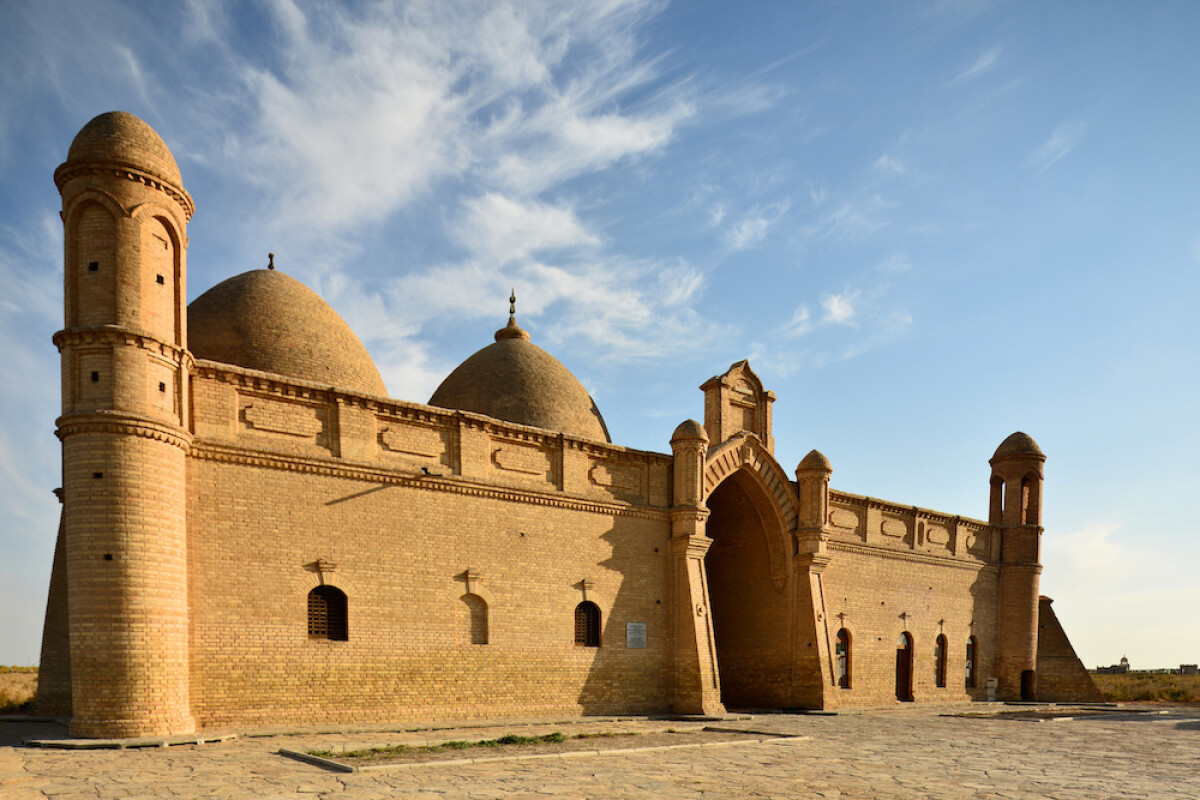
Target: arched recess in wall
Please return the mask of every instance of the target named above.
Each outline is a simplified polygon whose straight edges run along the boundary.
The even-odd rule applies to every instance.
[[[141,327],[180,347],[186,346],[183,320],[178,312],[186,303],[183,271],[184,255],[183,231],[185,222],[177,217],[172,209],[149,201],[132,209],[131,216],[138,224],[142,257],[140,293]]]
[[[116,302],[118,285],[117,264],[117,219],[121,212],[119,206],[104,195],[84,198],[70,210],[68,229],[67,255],[69,272],[66,288],[67,328],[80,327],[117,323]]]
[[[460,630],[464,637],[465,643],[473,645],[487,645],[489,640],[488,604],[479,594],[468,593],[461,596],[460,601],[462,606]]]

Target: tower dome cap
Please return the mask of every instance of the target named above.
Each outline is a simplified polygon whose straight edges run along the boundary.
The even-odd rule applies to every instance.
[[[797,468],[799,470],[813,470],[832,471],[832,465],[826,456],[818,450],[813,449],[802,459]]]
[[[1034,456],[1044,458],[1044,454],[1032,437],[1025,433],[1018,431],[1007,437],[999,446],[994,454],[993,459],[1017,456]]]
[[[146,123],[135,115],[122,111],[110,111],[95,117],[84,126],[75,137],[68,151],[67,163],[92,161],[113,163],[134,168],[182,188],[182,180],[178,166],[170,150],[158,134]]]

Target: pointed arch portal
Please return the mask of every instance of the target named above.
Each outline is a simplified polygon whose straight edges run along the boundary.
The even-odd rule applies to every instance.
[[[730,473],[710,494],[707,501],[710,512],[706,531],[713,542],[705,558],[722,702],[729,708],[780,708],[789,705],[791,647],[791,604],[785,581],[787,532],[783,529],[771,493],[758,476],[745,467]]]

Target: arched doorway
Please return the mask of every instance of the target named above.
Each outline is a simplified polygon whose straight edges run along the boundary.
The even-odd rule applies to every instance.
[[[709,598],[721,687],[721,699],[728,709],[780,708],[789,705],[790,660],[791,656],[790,607],[784,581],[773,581],[769,536],[783,536],[769,496],[758,481],[745,470],[738,470],[725,479],[706,500],[710,513],[707,531],[713,541],[706,558]]]
[[[896,699],[903,702],[913,702],[913,640],[909,632],[902,632],[897,642],[896,659]]]

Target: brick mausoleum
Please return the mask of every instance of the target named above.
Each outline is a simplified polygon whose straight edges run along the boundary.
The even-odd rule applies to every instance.
[[[63,510],[49,593],[37,703],[42,712],[70,716],[72,734],[97,738],[171,734],[213,727],[350,721],[582,714],[712,713],[727,708],[816,708],[983,699],[1089,700],[1099,696],[1038,587],[1044,456],[1030,436],[1015,432],[993,455],[988,522],[831,490],[829,461],[814,449],[790,475],[774,456],[771,394],[744,361],[704,383],[704,422],[680,423],[663,454],[611,444],[603,418],[581,383],[510,318],[491,343],[462,363],[426,403],[390,399],[370,356],[343,320],[315,293],[279,270],[255,270],[230,278],[186,305],[186,226],[194,207],[169,149],[150,127],[132,115],[113,111],[86,124],[55,173],[65,229],[65,326],[54,338],[62,359]]]

